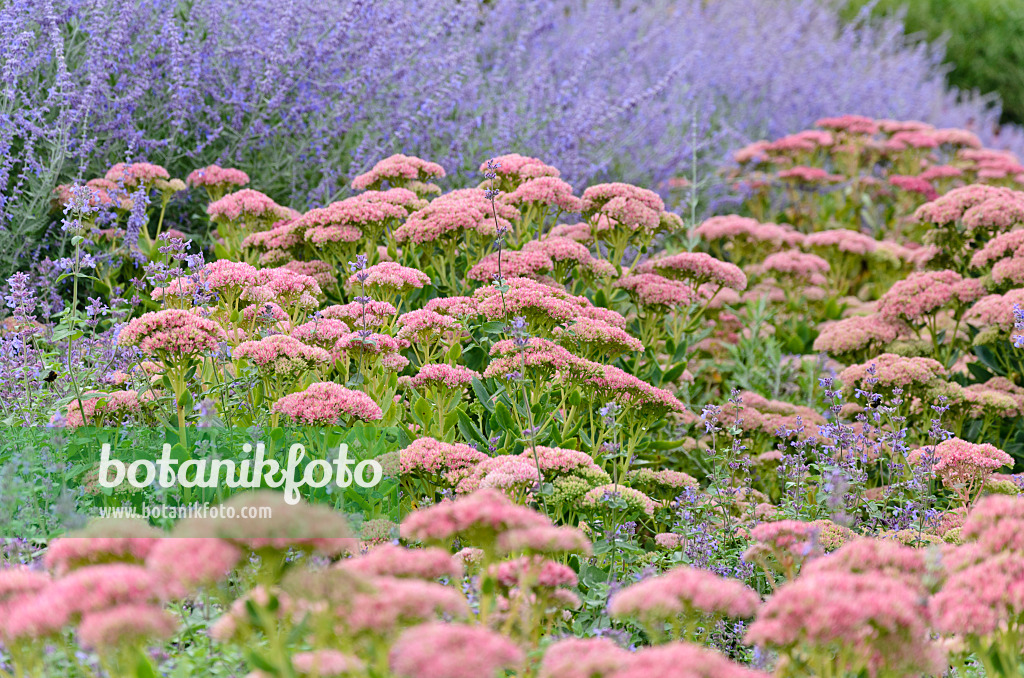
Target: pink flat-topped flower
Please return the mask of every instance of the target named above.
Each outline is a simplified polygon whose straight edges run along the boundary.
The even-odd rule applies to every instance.
[[[483,489],[455,501],[445,502],[413,512],[401,523],[401,533],[403,537],[423,542],[448,541],[460,535],[496,536],[503,531],[551,525],[551,521],[544,515],[525,507],[516,504],[496,489]]]
[[[580,314],[580,309],[591,305],[587,299],[569,294],[563,289],[527,278],[517,277],[505,278],[505,283],[508,288],[503,297],[497,289],[491,286],[481,288],[475,291],[474,296],[478,301],[478,312],[490,320],[504,319],[510,316],[524,316],[530,323],[553,324],[568,321]]]
[[[683,252],[647,262],[636,268],[639,273],[657,273],[670,278],[687,281],[694,285],[709,283],[741,291],[747,287],[747,277],[740,268],[733,264],[722,261],[702,252]]]
[[[126,188],[133,188],[141,183],[150,185],[157,180],[170,180],[169,172],[164,168],[155,164],[140,162],[142,163],[117,163],[108,170],[104,178],[114,184],[122,185]]]
[[[870,391],[871,387],[867,380],[873,380],[876,385],[886,388],[898,387],[903,388],[913,385],[926,385],[934,379],[946,376],[946,371],[939,362],[929,358],[917,357],[907,357],[885,353],[864,363],[848,367],[840,373],[838,378],[850,392],[856,386]]]
[[[449,475],[457,476],[471,471],[475,466],[490,457],[462,443],[445,443],[429,437],[417,439],[399,453],[399,469],[402,474],[421,473],[438,476]]]
[[[372,300],[364,304],[355,301],[344,305],[333,305],[322,309],[320,313],[322,318],[342,320],[349,324],[353,329],[364,329],[374,327],[379,327],[389,324],[397,314],[397,309],[391,304],[385,301],[376,301]]]
[[[813,124],[818,127],[855,134],[872,135],[878,133],[879,127],[875,120],[865,116],[849,114],[840,116],[820,118]]]
[[[500,177],[509,177],[520,181],[544,177],[560,177],[559,169],[544,163],[539,159],[514,153],[499,156],[491,160],[498,166],[492,171]],[[479,169],[481,173],[491,171],[486,163],[482,163]]]
[[[376,190],[381,188],[383,182],[388,181],[392,186],[401,187],[406,183],[415,181],[424,182],[437,177],[442,177],[446,175],[444,168],[438,164],[424,160],[414,156],[396,154],[377,162],[371,170],[354,178],[352,182],[352,187],[357,190]]]
[[[653,230],[659,226],[662,212],[666,209],[661,197],[652,191],[623,183],[608,183],[591,186],[584,191],[582,201],[582,210],[584,217],[590,219],[600,215],[631,231],[642,229]]]
[[[509,554],[515,553],[532,554],[565,554],[574,552],[588,554],[592,552],[591,543],[580,529],[567,526],[563,527],[549,526],[551,527],[536,527],[507,531],[498,536],[497,547],[501,552]]]
[[[496,489],[514,496],[523,493],[541,481],[536,465],[528,459],[514,455],[500,455],[495,457],[489,457],[478,464],[470,473],[460,480],[456,486],[456,492],[464,496],[483,488]]]
[[[294,338],[286,335],[272,335],[259,340],[242,342],[232,350],[232,357],[236,359],[247,359],[263,371],[278,375],[292,375],[304,372],[314,366],[326,365],[331,362],[331,355],[322,348],[306,345]]]
[[[454,338],[461,327],[455,318],[424,309],[404,313],[398,317],[397,324],[399,328],[397,337],[416,343],[431,343]]]
[[[266,222],[267,226],[280,219],[288,219],[291,215],[291,211],[279,205],[268,196],[258,191],[250,189],[241,189],[222,198],[210,204],[207,208],[207,213],[212,219],[228,221],[251,219],[258,221]]]
[[[403,294],[431,284],[431,278],[418,269],[405,267],[393,262],[383,262],[366,268],[362,273],[350,275],[346,284],[349,289],[359,289],[360,284],[364,285],[369,288],[381,288],[391,294]],[[359,275],[365,275],[365,279],[360,283]]]
[[[570,637],[558,641],[549,646],[543,657],[537,678],[606,678],[614,671],[624,666],[632,657],[631,653],[619,647],[608,638],[582,638]]]
[[[460,365],[453,366],[445,364],[428,364],[420,367],[419,371],[410,381],[415,388],[423,388],[427,386],[436,386],[456,390],[468,387],[474,378],[480,379],[479,373]]]
[[[968,304],[986,295],[986,290],[979,279],[965,278],[950,270],[911,273],[906,279],[896,282],[880,299],[877,306],[879,317],[889,322],[904,321],[919,323],[926,319],[928,315],[950,304]]]
[[[581,317],[565,325],[554,327],[553,333],[557,341],[564,346],[583,346],[593,351],[609,356],[617,356],[627,352],[636,352],[643,351],[643,343],[619,327],[613,326],[601,320]]]
[[[921,223],[948,224],[962,219],[968,210],[990,199],[1015,193],[1009,189],[994,187],[982,184],[974,184],[967,186],[955,188],[936,199],[921,206],[915,211],[913,216],[915,220]]]
[[[314,320],[295,327],[291,331],[291,336],[304,343],[314,345],[328,350],[333,349],[339,340],[352,334],[352,329],[347,321],[338,319],[323,318],[318,320]]]
[[[916,589],[924,591],[925,585],[925,578],[928,574],[929,564],[924,550],[906,546],[894,540],[889,539],[862,537],[851,541],[827,556],[813,559],[803,567],[803,574],[810,575],[825,572],[844,572],[854,574],[873,574],[899,580]]]
[[[311,210],[300,217],[294,229],[303,232],[316,228],[338,227],[342,228],[346,227],[359,229],[360,231],[383,227],[387,223],[397,223],[409,214],[403,206],[373,197],[369,198],[361,195],[332,203],[325,207]]]
[[[588,265],[594,260],[588,248],[584,245],[569,238],[548,235],[540,240],[530,240],[523,248],[523,252],[541,252],[555,262],[574,262],[578,264]]]
[[[243,171],[232,168],[224,168],[214,164],[192,171],[187,177],[187,184],[194,187],[214,187],[224,189],[233,186],[246,186],[249,182],[249,176]]]
[[[712,242],[722,240],[733,240],[741,237],[756,242],[767,242],[779,245],[788,245],[793,246],[801,244],[805,235],[784,226],[772,223],[761,223],[754,219],[737,215],[712,216],[695,229],[694,233],[703,239]]]
[[[431,300],[425,304],[424,309],[459,319],[478,316],[477,300],[471,297],[457,296],[455,297],[438,297]]]
[[[373,190],[367,191],[359,195],[362,200],[373,203],[380,202],[402,207],[409,213],[421,209],[427,205],[428,201],[420,197],[413,191],[407,188],[395,187],[385,190]]]
[[[137,392],[133,390],[122,390],[109,393],[96,395],[83,393],[81,407],[76,399],[68,403],[66,415],[66,426],[73,429],[85,424],[86,419],[91,426],[119,426],[127,419],[132,419],[141,412],[142,406]]]
[[[526,180],[512,191],[501,195],[500,200],[505,203],[522,208],[533,204],[542,205],[569,213],[579,213],[582,208],[582,200],[574,195],[572,186],[555,176],[544,176]]]
[[[821,572],[786,583],[763,605],[746,636],[746,641],[759,646],[828,657],[829,665],[845,673],[886,669],[910,674],[940,672],[945,665],[940,650],[930,642],[926,610],[918,590],[899,581],[877,574],[852,574],[844,572]],[[840,666],[831,658],[834,647],[844,648]]]
[[[296,423],[308,425],[332,425],[357,419],[364,421],[372,421],[381,419],[383,415],[380,407],[367,395],[359,391],[354,391],[332,382],[321,382],[312,384],[304,391],[285,396],[274,403],[270,411],[284,414]]]
[[[554,268],[554,263],[548,255],[541,251],[524,249],[523,251],[508,251],[490,254],[475,265],[466,274],[467,278],[482,282],[488,282],[494,279],[500,271],[503,276],[520,277],[541,276]]]
[[[149,355],[165,354],[172,357],[181,356],[194,356],[218,350],[218,343],[224,335],[223,329],[216,323],[188,311],[177,309],[166,310],[147,313],[129,322],[118,334],[118,344],[122,346],[136,346]]]
[[[390,669],[400,678],[480,678],[496,676],[501,669],[518,667],[524,660],[523,652],[507,637],[483,627],[432,622],[411,628],[404,632],[392,647],[390,657]]]
[[[880,130],[885,133],[890,134],[894,134],[899,132],[920,131],[927,131],[934,130],[934,126],[925,122],[913,120],[905,120],[880,119],[876,121]]]
[[[975,491],[979,490],[985,479],[1002,466],[1013,466],[1014,460],[1010,455],[988,443],[978,444],[968,442],[958,438],[952,438],[943,441],[932,448],[916,451],[907,458],[912,462],[921,461],[927,452],[936,459],[932,469],[945,486],[957,492],[966,505],[972,498]]]
[[[938,193],[932,185],[929,180],[921,176],[890,175],[887,180],[891,185],[904,191],[921,195],[929,200],[933,200],[938,197]]]
[[[752,618],[760,604],[760,599],[756,592],[736,580],[724,578],[707,571],[682,566],[674,568],[661,576],[650,578],[624,588],[613,596],[609,605],[609,612],[614,618],[635,617],[649,624],[671,620],[683,616],[699,617],[703,614],[735,618]]]
[[[778,172],[777,176],[781,179],[786,180],[791,180],[797,183],[816,184],[829,184],[843,181],[846,179],[842,175],[832,174],[821,168],[815,167],[798,166],[784,170]]]
[[[834,248],[840,251],[858,255],[863,255],[873,251],[877,248],[878,242],[873,238],[860,232],[847,229],[822,230],[808,235],[803,239],[803,245],[808,248]]]
[[[830,323],[822,325],[813,345],[814,350],[840,356],[872,348],[879,349],[896,340],[902,331],[900,325],[886,320],[877,315],[855,316]]]
[[[768,678],[769,674],[751,669],[703,646],[689,643],[668,643],[663,645],[646,647],[628,655],[622,666],[612,672],[605,674],[606,678],[646,678],[650,676],[673,676],[673,678]]]
[[[83,644],[94,649],[116,649],[134,646],[141,641],[165,640],[173,636],[178,626],[174,618],[160,606],[128,603],[83,615],[79,625],[78,634]]]
[[[332,649],[324,649],[312,651],[295,653],[292,657],[292,665],[299,674],[305,676],[316,676],[320,678],[332,678],[352,675],[364,670],[364,662],[357,657]]]
[[[490,351],[492,359],[483,373],[485,378],[507,379],[524,369],[533,370],[547,378],[553,377],[556,373],[564,380],[596,379],[600,374],[603,366],[575,355],[566,349],[550,341],[531,336],[525,347],[520,347],[512,340],[503,340],[494,344]]]
[[[437,547],[417,548],[407,548],[391,544],[384,544],[373,548],[367,554],[354,558],[340,561],[337,566],[350,571],[365,575],[430,580],[446,577],[459,580],[464,572],[461,564],[454,560],[448,551]]]
[[[765,258],[760,267],[763,272],[784,276],[808,285],[823,285],[825,281],[824,274],[828,272],[831,267],[828,261],[816,255],[793,250],[789,250],[772,254]]]
[[[971,266],[976,269],[982,269],[994,262],[1005,257],[1016,257],[1018,252],[1024,257],[1024,229],[999,234],[987,242],[971,256]]]
[[[624,276],[615,282],[614,286],[627,290],[635,298],[637,303],[642,306],[659,307],[664,310],[671,310],[685,308],[703,299],[701,294],[688,284],[653,273],[642,273],[629,276]]]
[[[497,233],[497,228],[512,229],[511,221],[520,219],[520,211],[513,206],[500,202],[491,203],[482,189],[459,189],[443,195],[430,202],[426,207],[411,214],[404,224],[393,233],[398,243],[408,242],[416,244],[460,237],[467,234],[474,234],[492,239]],[[497,225],[494,215],[497,211]]]

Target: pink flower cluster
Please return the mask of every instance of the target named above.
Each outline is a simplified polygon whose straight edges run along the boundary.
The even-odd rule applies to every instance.
[[[784,245],[795,246],[802,243],[805,236],[789,227],[772,223],[761,223],[754,219],[737,215],[726,215],[712,217],[704,221],[693,233],[710,242],[721,240],[734,240],[740,238],[745,238],[754,242],[768,242],[777,246]]]
[[[879,315],[855,316],[822,325],[819,329],[819,334],[813,345],[814,351],[822,351],[839,356],[871,349],[879,349],[896,340],[900,333],[900,325],[885,320]]]
[[[207,208],[207,214],[214,220],[234,221],[238,220],[254,219],[267,222],[267,225],[280,219],[286,219],[292,216],[292,211],[279,205],[269,197],[261,192],[250,189],[241,189],[209,204]]]
[[[218,348],[218,342],[224,337],[224,332],[218,324],[188,311],[177,309],[169,309],[161,311],[150,312],[132,320],[118,334],[118,344],[122,346],[136,346],[149,355],[164,355],[170,360],[176,360],[180,356],[195,356],[209,352],[215,352]]]
[[[404,224],[395,230],[394,237],[398,243],[408,242],[413,245],[445,239],[452,239],[471,233],[488,238],[495,237],[498,228],[512,229],[511,221],[520,219],[520,213],[515,207],[502,202],[491,203],[483,189],[459,189],[443,195],[430,202],[427,206],[411,214]]]
[[[87,422],[92,426],[118,426],[128,417],[139,414],[142,409],[142,404],[139,399],[139,394],[133,390],[120,390],[98,396],[94,394],[83,394],[81,408],[77,399],[70,400],[67,407],[65,426],[73,429],[83,425]]]
[[[633,275],[621,277],[613,285],[626,290],[635,298],[638,305],[657,308],[663,311],[684,309],[703,299],[702,295],[688,284],[653,273],[641,273]]]
[[[403,474],[422,473],[438,476],[446,475],[451,478],[456,479],[469,472],[489,456],[462,443],[446,443],[427,437],[417,439],[399,453],[399,471]]]
[[[934,200],[938,197],[938,193],[927,178],[922,174],[917,176],[895,175],[891,175],[887,177],[887,181],[893,186],[909,193],[915,193],[923,196],[928,200]]]
[[[772,254],[765,258],[760,267],[763,272],[779,274],[790,277],[805,284],[814,285],[821,285],[826,282],[824,276],[830,269],[829,263],[824,259],[813,254],[804,253],[797,250],[789,250]]]
[[[999,234],[987,242],[971,256],[971,266],[976,269],[984,268],[993,262],[1006,257],[1011,257],[1024,256],[1024,229]]]
[[[483,627],[434,622],[410,628],[399,637],[392,647],[390,655],[390,669],[400,678],[480,678],[497,675],[500,670],[506,668],[511,669],[520,666],[525,658],[523,652],[507,637]]]
[[[735,579],[724,578],[707,571],[685,566],[679,566],[660,576],[650,578],[624,588],[613,596],[609,604],[609,614],[614,617],[636,617],[648,623],[669,621],[682,616],[696,616],[707,615],[737,618],[752,618],[760,604],[759,595]]]
[[[427,387],[441,387],[452,390],[460,390],[466,388],[474,378],[481,378],[478,373],[461,365],[433,364],[422,365],[417,374],[412,378],[411,383],[415,388],[420,389]]]
[[[1013,458],[1005,452],[988,443],[979,444],[968,442],[958,438],[950,438],[935,445],[933,454],[938,459],[932,468],[945,486],[953,488],[977,488],[979,483],[989,476],[997,469],[1004,466],[1013,466],[1014,462]]]
[[[621,666],[607,674],[602,674],[602,678],[649,678],[653,676],[679,678],[769,678],[769,674],[751,669],[705,647],[688,643],[670,643],[663,645],[645,647],[633,653],[628,653]]]
[[[371,170],[354,178],[352,182],[352,187],[357,190],[380,189],[385,180],[394,186],[400,186],[406,183],[419,181],[424,182],[436,177],[445,177],[445,170],[440,165],[416,157],[399,154],[395,154],[376,163]]]
[[[456,296],[454,297],[438,297],[429,301],[424,305],[424,309],[459,319],[478,316],[477,301],[473,297]]]
[[[263,370],[279,375],[297,375],[314,366],[330,364],[331,360],[330,354],[322,348],[306,345],[294,338],[286,335],[272,335],[259,340],[243,342],[233,349],[232,357],[236,359],[245,358]]]
[[[126,188],[133,188],[140,184],[151,184],[157,180],[170,180],[169,172],[161,166],[149,163],[141,162],[139,163],[118,163],[112,166],[105,174],[105,180],[117,185],[122,185]]]
[[[478,312],[490,320],[504,319],[510,316],[524,316],[531,325],[537,323],[549,325],[568,321],[582,314],[582,308],[592,305],[586,298],[574,296],[554,286],[522,277],[511,277],[504,280],[508,289],[503,295],[493,286],[478,288],[473,295],[478,303]]]
[[[906,278],[895,283],[879,300],[877,308],[880,317],[889,322],[904,320],[920,324],[930,315],[942,308],[952,304],[970,304],[985,295],[986,291],[981,281],[973,278],[965,278],[952,270],[913,272]]]
[[[616,356],[625,352],[636,352],[643,351],[643,344],[637,339],[624,330],[601,320],[581,317],[563,326],[553,328],[553,335],[559,343],[566,346],[581,345],[608,356]]]
[[[860,232],[848,229],[836,229],[816,232],[806,236],[803,243],[805,247],[827,249],[834,248],[839,251],[857,255],[865,255],[875,250],[878,245],[877,241],[873,238]]]
[[[444,577],[456,580],[462,577],[462,568],[458,562],[453,559],[448,551],[434,547],[412,549],[390,544],[385,544],[372,548],[367,554],[338,562],[338,566],[350,571],[365,575],[433,580]]]
[[[380,407],[366,393],[351,390],[333,382],[319,382],[311,384],[305,391],[284,396],[271,405],[271,411],[283,414],[298,424],[311,425],[333,425],[355,419],[366,421],[380,420],[383,415]]]
[[[841,175],[828,173],[826,170],[816,167],[798,166],[783,170],[778,172],[777,176],[781,179],[788,180],[792,180],[799,183],[812,184],[824,184],[835,183],[843,181],[845,177]]]
[[[534,463],[526,458],[514,455],[499,455],[494,457],[489,457],[481,462],[456,485],[456,492],[464,495],[473,493],[482,488],[494,488],[514,496],[525,491],[542,480]]]
[[[517,277],[539,277],[548,272],[555,266],[552,259],[545,253],[536,249],[525,249],[521,251],[509,251],[492,253],[470,268],[466,274],[467,278],[481,282],[489,282],[495,279],[499,272],[499,265],[502,276]]]
[[[559,169],[544,163],[538,159],[513,153],[496,157],[492,161],[499,166],[492,171],[500,177],[506,177],[521,181],[545,177],[560,177]],[[480,166],[480,172],[485,173],[490,171],[486,162]]]
[[[968,230],[985,229],[1004,231],[1024,220],[1024,194],[1010,189],[990,186],[981,183],[953,189],[934,200],[919,207],[913,215],[916,220],[923,223],[945,224],[961,221]]]
[[[482,489],[455,501],[441,503],[412,513],[401,523],[401,533],[404,538],[425,542],[448,541],[460,535],[466,536],[473,535],[484,538],[509,530],[550,526],[550,520],[540,513],[513,503],[503,493],[493,489]]]
[[[582,200],[574,195],[572,186],[555,176],[545,176],[526,180],[512,191],[500,196],[502,202],[521,208],[534,204],[542,205],[569,213],[579,213],[582,209]]]
[[[243,171],[232,168],[224,168],[214,164],[192,171],[187,177],[187,184],[194,187],[202,186],[225,189],[230,186],[243,186],[249,183],[249,176]]]
[[[747,287],[747,277],[740,268],[733,264],[722,261],[702,252],[683,252],[681,253],[650,261],[636,268],[639,273],[655,272],[671,278],[685,280],[696,286],[707,283],[740,291]]]
[[[665,210],[665,205],[661,198],[652,191],[623,183],[606,183],[588,187],[583,193],[582,204],[582,212],[586,218],[593,218],[600,215],[608,218],[617,224],[631,231],[657,229],[661,220],[661,215]]]
[[[347,281],[347,287],[358,290],[361,284],[369,288],[379,288],[390,294],[403,294],[431,284],[431,278],[418,269],[402,266],[393,262],[382,262],[366,268],[361,274],[352,274]],[[359,275],[364,275],[365,279],[360,283]]]
[[[946,371],[939,362],[929,358],[917,357],[906,357],[888,353],[884,353],[869,361],[848,367],[841,372],[838,378],[849,391],[858,386],[865,390],[872,390],[870,380],[880,386],[887,388],[897,387],[904,388],[913,385],[927,384],[938,377],[945,377]]]
[[[803,576],[785,584],[764,604],[747,633],[746,640],[758,646],[816,654],[831,663],[838,647],[843,649],[838,670],[844,673],[876,672],[884,668],[889,671],[901,671],[907,674],[940,673],[945,666],[941,651],[929,640],[926,610],[918,590],[900,581],[877,574],[855,574],[844,572],[825,571]]]

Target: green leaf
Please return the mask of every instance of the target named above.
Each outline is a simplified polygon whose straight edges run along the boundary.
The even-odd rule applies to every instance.
[[[491,395],[478,377],[472,377],[472,387],[478,401],[490,412],[494,412],[494,404],[491,399]]]
[[[500,401],[495,404],[493,412],[496,421],[501,427],[508,431],[515,431],[518,435],[518,432],[510,412],[504,402]]]
[[[484,333],[491,334],[503,334],[506,330],[506,325],[504,321],[489,321],[482,324],[480,328]]]
[[[460,358],[462,353],[461,344],[457,343],[453,343],[446,355],[447,360],[453,363]]]
[[[461,406],[455,410],[458,417],[458,426],[461,434],[466,441],[474,441],[480,444],[486,445],[487,441],[483,434]]]
[[[423,397],[418,397],[414,404],[413,409],[414,413],[419,419],[421,424],[431,420],[431,407],[429,402]]]
[[[135,678],[158,678],[159,674],[156,668],[152,663],[149,657],[145,655],[140,647],[134,647],[134,654],[136,655],[135,666]]]

